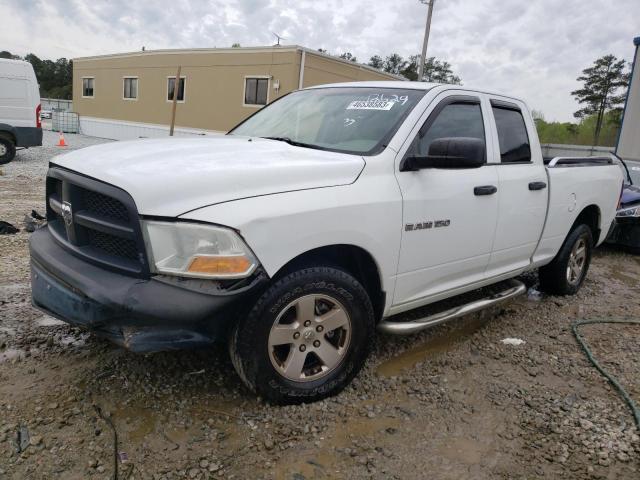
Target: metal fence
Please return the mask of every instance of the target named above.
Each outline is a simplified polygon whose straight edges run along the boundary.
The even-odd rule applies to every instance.
[[[76,112],[57,111],[53,111],[52,115],[51,126],[51,130],[58,132],[71,133],[79,133],[79,116]]]
[[[41,98],[41,109],[45,111],[65,111],[69,112],[73,110],[72,100],[44,98]]]
[[[547,158],[551,158],[560,156],[565,157],[585,157],[605,155],[615,151],[615,147],[597,146],[571,145],[566,144],[541,144],[543,157]]]

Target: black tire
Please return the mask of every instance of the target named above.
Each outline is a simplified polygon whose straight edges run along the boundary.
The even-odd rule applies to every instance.
[[[0,136],[0,146],[5,147],[0,149],[0,151],[4,150],[4,154],[0,154],[0,165],[6,164],[12,161],[16,154],[16,148],[14,143],[9,139],[3,136]]]
[[[593,248],[593,235],[591,229],[587,226],[583,224],[574,227],[565,240],[560,250],[552,262],[547,265],[540,268],[539,273],[540,286],[542,290],[548,293],[558,295],[573,295],[579,290],[587,274],[591,260]],[[580,242],[584,242],[586,250],[586,255],[579,275],[576,275],[575,281],[570,281],[568,270],[572,252],[574,248]]]
[[[363,287],[353,276],[339,269],[327,267],[311,267],[292,272],[277,281],[262,294],[247,316],[236,324],[230,336],[229,348],[232,361],[237,372],[249,389],[271,402],[278,404],[293,404],[316,401],[338,393],[352,380],[362,367],[369,353],[375,334],[374,311],[369,296]],[[338,302],[347,314],[349,323],[349,336],[340,361],[321,378],[293,381],[279,372],[273,362],[274,347],[269,345],[272,328],[281,316],[287,314],[297,300],[312,295],[326,297]],[[318,335],[318,339],[333,338],[334,332]],[[313,351],[310,344],[305,358]],[[320,308],[314,298],[314,309]],[[289,356],[296,346],[286,346],[291,349]]]

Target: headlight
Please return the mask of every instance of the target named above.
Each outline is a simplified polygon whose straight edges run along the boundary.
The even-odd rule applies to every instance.
[[[616,215],[616,217],[621,218],[636,217],[640,217],[640,206],[636,206],[636,207],[627,208],[619,210],[618,211]]]
[[[258,264],[257,260],[249,248],[233,230],[210,225],[184,222],[173,223],[154,221],[142,221],[151,266],[155,266],[155,272],[171,275],[202,278],[234,279],[247,277],[254,271]]]

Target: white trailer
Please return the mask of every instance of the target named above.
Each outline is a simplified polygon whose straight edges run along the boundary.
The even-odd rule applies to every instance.
[[[616,154],[625,160],[640,161],[640,55],[637,53],[640,48],[640,35],[634,39],[634,44],[636,48],[632,70],[631,78],[624,110],[621,130],[616,148]]]

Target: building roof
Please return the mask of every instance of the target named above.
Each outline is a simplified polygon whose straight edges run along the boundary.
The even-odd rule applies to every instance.
[[[73,58],[73,62],[91,61],[95,60],[124,58],[141,56],[162,55],[208,54],[225,53],[266,53],[302,51],[308,54],[326,58],[332,61],[343,63],[363,69],[368,70],[400,80],[405,80],[404,77],[379,70],[371,66],[354,62],[298,45],[282,45],[280,46],[235,47],[227,48],[201,48],[179,49],[164,49],[117,53]]]
[[[204,48],[168,49],[147,50],[141,51],[115,53],[73,58],[73,62],[80,61],[103,59],[123,58],[141,56],[166,55],[201,54],[224,53],[260,53],[276,51],[285,52],[295,51],[301,48],[295,45],[286,45],[281,46],[260,46],[256,47]]]

